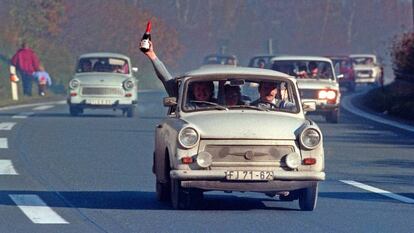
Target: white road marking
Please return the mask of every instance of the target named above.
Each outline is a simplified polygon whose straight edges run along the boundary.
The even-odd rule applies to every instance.
[[[8,139],[6,138],[0,138],[0,149],[8,149]]]
[[[30,116],[36,114],[33,112],[23,112],[17,115],[12,116],[12,118],[17,119],[24,119]]]
[[[55,212],[49,207],[47,205],[39,196],[35,195],[22,195],[14,194],[9,196],[23,212],[33,223],[40,224],[68,224],[68,222]]]
[[[0,160],[0,175],[18,175],[18,174],[14,168],[11,160]]]
[[[39,106],[32,109],[34,110],[44,110],[49,109],[54,107],[54,105],[42,105],[44,106]]]
[[[414,199],[409,198],[407,197],[392,193],[388,191],[384,190],[371,186],[358,182],[350,180],[339,180],[342,182],[356,187],[362,189],[379,194],[405,203],[412,204],[414,204]]]
[[[4,122],[0,123],[0,130],[11,130],[16,123],[17,122]]]

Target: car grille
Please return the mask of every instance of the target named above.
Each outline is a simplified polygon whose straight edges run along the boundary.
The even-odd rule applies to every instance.
[[[92,95],[97,96],[95,95],[102,96],[124,96],[124,91],[122,88],[114,87],[83,87],[81,91],[81,94],[84,95]]]
[[[318,94],[319,90],[311,89],[301,89],[299,90],[301,98],[302,99],[318,99]]]
[[[252,166],[256,165],[258,166],[269,165],[269,162],[273,162],[273,166],[284,166],[283,157],[295,150],[292,146],[258,145],[250,145],[246,146],[240,145],[207,145],[204,150],[212,155],[212,167],[223,166]]]

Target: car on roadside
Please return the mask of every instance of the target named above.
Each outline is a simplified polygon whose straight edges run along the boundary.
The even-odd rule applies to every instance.
[[[318,195],[318,182],[325,180],[323,138],[322,133],[317,124],[306,118],[304,112],[315,110],[316,106],[314,101],[302,102],[297,87],[297,80],[285,74],[267,69],[225,66],[204,66],[175,78],[175,87],[178,93],[177,97],[165,97],[163,103],[168,109],[167,116],[157,126],[155,132],[155,143],[152,169],[156,179],[156,189],[157,199],[161,201],[169,201],[175,209],[198,208],[197,204],[202,203],[203,193],[207,191],[244,192],[257,192],[272,196],[278,195],[280,200],[285,201],[299,200],[300,210],[310,211],[315,208]],[[269,110],[252,104],[259,96],[258,86],[264,83],[271,83],[279,88],[284,87],[284,99],[290,103],[288,108],[275,107]],[[192,91],[193,84],[200,81],[213,83],[215,102],[193,100]],[[243,101],[233,106],[221,101],[223,90],[227,85],[240,90],[240,96],[244,96]]]
[[[69,107],[69,111],[72,116],[76,116],[83,113],[84,109],[105,109],[122,110],[123,114],[133,118],[137,104],[138,94],[138,79],[132,74],[139,69],[131,66],[130,58],[124,55],[115,53],[99,53],[90,53],[81,55],[78,59],[74,76],[69,83],[69,94],[67,100]]]
[[[237,57],[236,55],[222,54],[211,54],[206,56],[205,56],[203,60],[203,65],[210,65],[212,64],[237,66],[239,62]]]
[[[309,56],[287,56],[279,56],[271,59],[271,69],[291,75],[297,79],[298,86],[302,101],[312,101],[316,102],[316,111],[310,113],[324,116],[327,122],[338,123],[340,114],[340,92],[339,85],[333,66],[331,59],[325,57]]]
[[[336,75],[338,79],[339,85],[341,88],[345,88],[350,92],[354,92],[355,90],[356,85],[354,71],[352,63],[352,59],[348,56],[326,56],[331,59],[335,70]]]
[[[381,83],[382,75],[383,75],[382,68],[378,61],[377,56],[373,54],[351,54],[350,57],[352,59],[354,72],[355,74],[355,82],[358,84],[368,84],[372,85]]]

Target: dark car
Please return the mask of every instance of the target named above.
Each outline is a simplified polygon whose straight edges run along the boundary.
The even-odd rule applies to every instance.
[[[347,91],[353,92],[355,89],[356,84],[355,79],[355,75],[352,63],[352,59],[348,56],[326,56],[332,60],[336,75],[337,75],[340,87],[345,89],[346,87]]]

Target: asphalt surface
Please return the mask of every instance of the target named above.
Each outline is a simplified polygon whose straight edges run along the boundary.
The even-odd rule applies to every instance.
[[[234,193],[212,192],[206,194],[201,210],[181,211],[173,210],[169,205],[157,202],[155,196],[154,177],[151,172],[155,125],[164,117],[165,110],[162,106],[163,92],[144,92],[139,94],[138,114],[133,118],[123,117],[120,112],[100,110],[87,110],[81,117],[71,117],[65,104],[57,103],[21,108],[0,110],[0,232],[309,232],[414,232],[414,203],[409,202],[414,199],[414,133],[373,121],[350,113],[343,109],[339,124],[329,124],[319,117],[312,117],[320,126],[324,134],[327,180],[320,183],[319,197],[316,210],[312,212],[301,212],[297,202],[284,202],[257,193]]]

